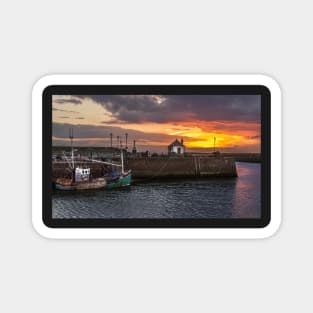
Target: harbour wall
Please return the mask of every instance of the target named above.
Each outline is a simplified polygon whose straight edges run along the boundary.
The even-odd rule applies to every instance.
[[[235,161],[233,158],[218,157],[209,157],[205,156],[201,157],[164,157],[130,158],[125,161],[125,169],[131,169],[133,177],[138,179],[147,178],[190,178],[213,177],[236,177],[237,173]],[[63,162],[53,162],[52,171],[53,178],[60,177],[69,176],[70,172],[66,170],[67,165]],[[89,163],[87,166],[91,168],[92,176],[97,177],[104,175],[104,170],[100,163]]]
[[[165,158],[145,158],[129,159],[127,162],[127,167],[131,169],[135,178],[167,178],[190,177],[208,177],[212,176],[235,177],[237,176],[235,161],[232,159],[209,157],[187,157]]]

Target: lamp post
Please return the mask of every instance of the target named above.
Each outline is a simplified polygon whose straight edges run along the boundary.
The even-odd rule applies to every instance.
[[[128,149],[127,144],[128,137],[128,133],[125,133],[126,144],[125,149],[127,150]]]
[[[216,141],[216,137],[214,137],[214,154],[215,152],[215,147]]]

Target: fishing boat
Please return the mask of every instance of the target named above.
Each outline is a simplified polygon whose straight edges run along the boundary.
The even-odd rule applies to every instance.
[[[114,163],[110,162],[106,162],[97,160],[91,160],[91,161],[104,164],[113,166],[121,169],[121,171],[113,171],[106,175],[105,178],[107,182],[107,184],[106,188],[109,189],[130,186],[131,184],[132,175],[131,170],[125,171],[124,168],[124,154],[122,150],[120,155],[121,159],[121,164]]]
[[[125,172],[120,174],[115,178],[112,179],[108,181],[107,185],[107,189],[111,189],[115,188],[122,187],[130,186],[131,184],[131,170],[127,171],[129,172]]]
[[[90,162],[94,162],[109,165],[113,168],[120,168],[120,171],[117,170],[111,171],[102,177],[96,178],[92,178],[91,174],[91,170],[88,166],[77,165],[75,162],[73,144],[72,144],[74,136],[73,135],[73,130],[70,130],[71,148],[71,158],[68,158],[64,152],[64,157],[68,164],[68,168],[71,173],[71,178],[56,178],[54,182],[55,188],[59,190],[73,191],[78,190],[101,189],[111,189],[120,187],[131,186],[131,170],[125,171],[124,168],[124,154],[122,148],[120,153],[121,160],[121,164],[110,162],[106,162],[98,160],[90,159],[80,159],[80,163],[83,161]]]
[[[56,178],[54,182],[55,188],[58,190],[63,190],[72,191],[77,190],[100,189],[107,187],[107,181],[104,177],[94,178],[91,177],[91,169],[85,166],[77,165],[74,158],[74,151],[72,147],[71,159],[67,158],[64,152],[64,157],[66,160],[68,165],[67,170],[71,171],[71,178],[63,178],[65,177]]]
[[[55,188],[58,190],[63,190],[72,191],[77,190],[100,189],[105,188],[107,185],[107,180],[103,177],[97,178],[93,178],[95,179],[90,178],[90,168],[86,168],[76,167],[75,169],[75,173],[72,178],[57,178],[55,181]]]

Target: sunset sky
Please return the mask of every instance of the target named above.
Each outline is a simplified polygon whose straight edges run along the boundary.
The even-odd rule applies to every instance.
[[[211,152],[214,144],[214,137],[216,137],[216,149],[225,152],[260,152],[260,125],[261,97],[257,95],[90,95],[86,96],[82,95],[77,96],[53,95],[53,145],[69,145],[69,128],[74,127],[75,146],[110,146],[110,133],[113,133],[113,146],[117,146],[117,136],[121,137],[123,146],[125,143],[125,133],[128,133],[128,146],[130,151],[134,140],[139,151],[162,152],[166,153],[168,145],[176,139],[183,138],[188,152]]]

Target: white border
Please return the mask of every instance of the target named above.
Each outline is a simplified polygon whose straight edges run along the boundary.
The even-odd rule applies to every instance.
[[[271,236],[278,230],[281,220],[281,94],[280,89],[276,81],[266,75],[50,75],[42,78],[33,86],[32,99],[32,220],[34,228],[44,237],[51,238],[111,239],[206,239],[210,238],[221,239],[265,238]],[[271,92],[271,205],[271,222],[266,228],[242,228],[236,229],[226,228],[210,229],[162,228],[128,229],[122,228],[100,229],[68,228],[48,228],[42,221],[42,92],[48,85],[63,85],[69,85],[184,85],[263,85],[269,88]]]

